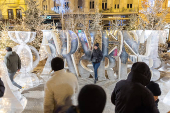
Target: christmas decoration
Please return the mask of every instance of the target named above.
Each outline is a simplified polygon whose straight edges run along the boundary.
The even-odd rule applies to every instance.
[[[139,20],[139,25],[138,29],[156,30],[161,30],[165,29],[165,27],[167,24],[164,19],[165,19],[166,15],[168,14],[168,10],[167,9],[163,9],[162,6],[162,5],[164,1],[160,0],[155,0],[154,2],[152,1],[142,1],[142,6],[143,10],[140,11],[141,15],[140,13]],[[147,4],[147,8],[146,6]]]

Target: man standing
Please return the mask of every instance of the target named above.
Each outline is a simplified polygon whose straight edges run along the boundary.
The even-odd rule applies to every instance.
[[[64,68],[64,62],[62,58],[56,57],[51,61],[51,65],[52,69],[54,72],[51,76],[52,76],[47,82],[45,85],[45,89],[44,104],[44,113],[65,113],[72,104],[72,100],[74,96],[75,93],[78,92],[78,84],[77,77],[73,74],[65,71]]]
[[[14,75],[15,75],[17,71],[19,72],[21,68],[21,61],[17,53],[16,55],[16,52],[13,52],[11,47],[6,47],[6,50],[7,52],[5,56],[4,61],[6,65],[8,70],[8,74],[10,79],[14,86],[19,87],[17,88],[22,89],[22,87],[16,83],[13,79],[14,79]]]

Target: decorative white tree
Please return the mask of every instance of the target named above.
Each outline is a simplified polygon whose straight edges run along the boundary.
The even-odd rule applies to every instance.
[[[118,18],[117,18],[114,20],[109,21],[111,22],[110,25],[110,31],[115,30],[123,30],[123,27],[126,25],[122,24],[122,20],[121,20]]]
[[[139,29],[144,29],[142,28],[149,30],[160,30],[164,29],[167,23],[166,23],[164,19],[165,19],[166,15],[168,14],[168,10],[167,9],[163,9],[162,7],[163,1],[161,0],[154,0],[156,1],[151,0],[149,1],[142,1],[142,6],[143,10],[139,11],[142,13],[139,17]]]
[[[92,20],[90,24],[90,30],[94,30],[98,31],[103,30],[102,20],[102,16],[103,17],[101,13],[99,13],[99,10],[97,5],[95,8],[95,14],[91,14],[91,18],[90,19]]]

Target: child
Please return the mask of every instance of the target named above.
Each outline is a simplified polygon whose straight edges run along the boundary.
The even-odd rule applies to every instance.
[[[159,86],[160,85],[154,82],[152,80],[146,87],[151,91],[154,96],[155,101],[157,108],[158,106],[158,101],[159,103],[158,95],[159,97],[161,95],[161,91]]]

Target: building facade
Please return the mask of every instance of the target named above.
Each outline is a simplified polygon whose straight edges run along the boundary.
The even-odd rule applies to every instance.
[[[24,10],[26,10],[26,7],[25,0],[0,0],[0,11],[1,19],[4,20],[13,19],[20,18],[18,19],[22,18]]]
[[[63,6],[65,10],[64,10],[65,15],[67,15],[67,12],[75,14],[79,13],[79,14],[83,13],[84,14],[95,13],[95,10],[97,6],[98,8],[100,13],[102,13],[103,17],[103,21],[104,27],[106,30],[109,25],[110,21],[114,21],[117,18],[121,19],[123,25],[124,24],[128,23],[129,18],[129,15],[133,14],[137,14],[142,15],[140,12],[141,9],[142,11],[142,1],[148,1],[146,0],[39,0],[39,5],[40,9],[44,11],[47,15],[45,23],[50,23],[54,21],[60,24],[61,16],[59,13],[61,13],[61,8],[59,8],[60,4],[58,1],[61,1]],[[11,19],[22,18],[24,10],[26,10],[26,5],[25,0],[0,0],[0,18],[4,19]],[[162,8],[167,9],[170,11],[170,0],[164,0]],[[169,23],[170,23],[170,13],[167,14],[165,21]],[[152,1],[154,2],[154,0],[149,0]]]

